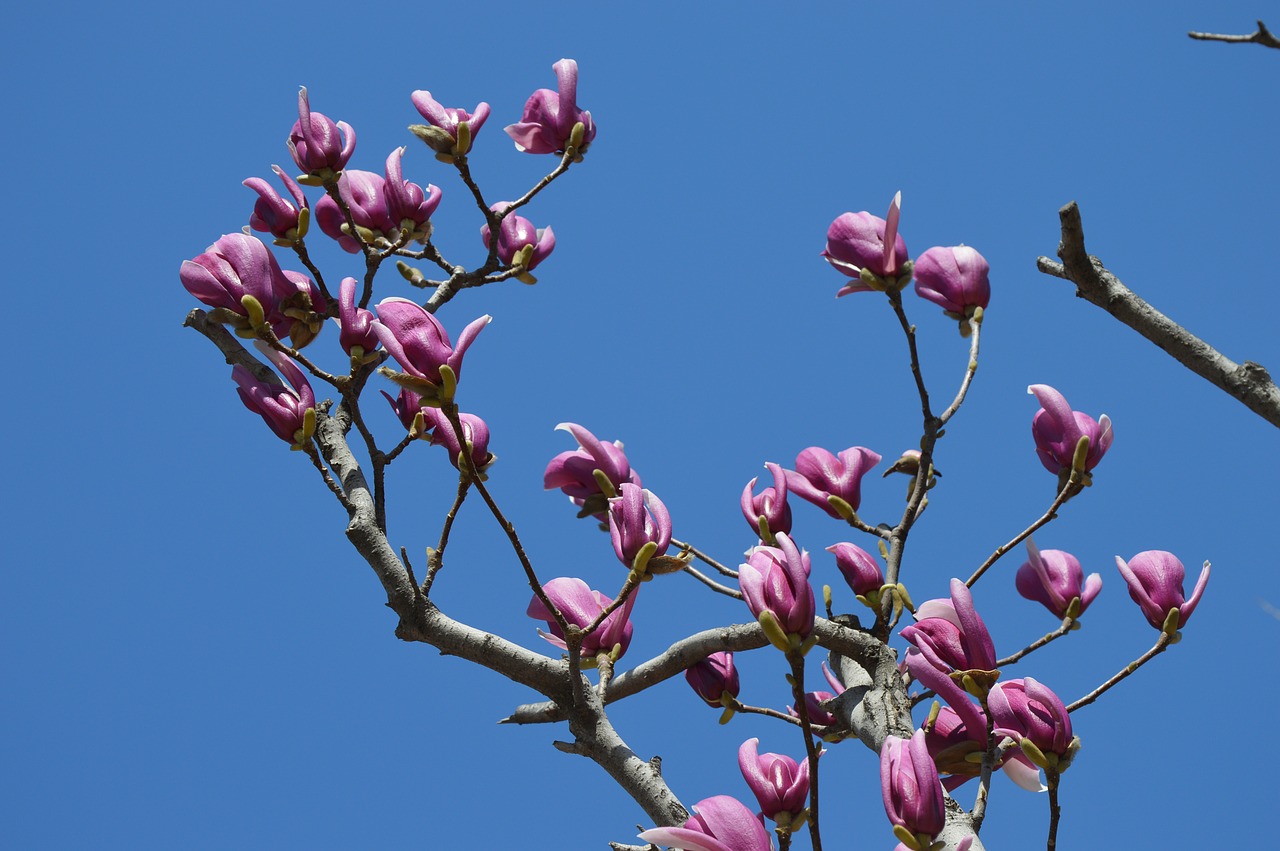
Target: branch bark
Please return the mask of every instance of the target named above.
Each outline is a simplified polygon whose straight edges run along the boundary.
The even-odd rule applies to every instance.
[[[1198,40],[1217,41],[1231,43],[1256,43],[1269,48],[1280,49],[1280,39],[1271,33],[1262,21],[1258,19],[1257,23],[1258,29],[1254,33],[1246,35],[1239,35],[1217,34],[1193,31],[1188,33],[1190,38]]]
[[[1280,391],[1264,367],[1251,361],[1236,363],[1147,303],[1107,270],[1101,260],[1086,253],[1081,215],[1074,200],[1060,209],[1061,237],[1058,253],[1061,264],[1043,256],[1037,259],[1037,267],[1043,273],[1068,280],[1076,285],[1078,296],[1101,308],[1157,345],[1189,369],[1228,393],[1271,424],[1280,427]]]

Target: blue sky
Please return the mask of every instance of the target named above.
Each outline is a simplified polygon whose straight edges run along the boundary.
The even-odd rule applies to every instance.
[[[526,213],[560,239],[532,289],[514,283],[461,294],[440,316],[453,333],[482,312],[496,317],[467,356],[466,406],[488,420],[499,461],[490,481],[544,576],[576,575],[605,590],[623,579],[606,539],[540,486],[543,466],[570,441],[552,426],[567,419],[626,442],[633,463],[673,512],[677,536],[732,562],[753,541],[736,508],[743,483],[808,446],[868,446],[891,458],[915,444],[918,425],[901,336],[878,295],[833,299],[843,279],[818,258],[829,222],[843,211],[882,210],[903,190],[902,232],[912,252],[965,242],[991,261],[993,294],[976,385],[935,456],[945,476],[912,540],[903,576],[917,601],[936,596],[1047,507],[1055,484],[1033,456],[1029,383],[1054,384],[1079,410],[1113,417],[1117,440],[1088,491],[1036,540],[1073,553],[1105,583],[1081,630],[1015,668],[1074,700],[1147,648],[1155,636],[1126,595],[1112,557],[1165,548],[1192,567],[1211,559],[1215,576],[1181,643],[1074,721],[1085,747],[1063,783],[1063,848],[1256,845],[1257,813],[1274,806],[1275,737],[1253,734],[1276,700],[1279,623],[1259,602],[1280,603],[1272,530],[1280,446],[1275,429],[1034,268],[1057,248],[1059,205],[1080,201],[1089,248],[1134,289],[1231,355],[1280,368],[1275,278],[1274,99],[1280,53],[1190,41],[1187,29],[1248,33],[1264,8],[1234,1],[1215,4],[801,4],[784,13],[766,4],[602,4],[599,9],[492,3],[482,15],[449,3],[410,10],[234,3],[199,12],[157,3],[128,23],[119,8],[70,3],[52,20],[28,6],[9,18],[4,51],[11,203],[4,213],[15,341],[9,416],[0,668],[8,686],[2,768],[7,843],[26,848],[598,847],[632,837],[644,816],[592,765],[549,746],[567,731],[494,725],[532,693],[424,647],[397,642],[381,588],[343,538],[344,515],[307,466],[239,405],[220,356],[180,322],[193,303],[177,280],[178,265],[246,222],[254,195],[239,182],[290,162],[283,145],[303,83],[316,109],[357,128],[355,167],[378,171],[392,147],[407,143],[406,176],[443,187],[436,240],[458,263],[480,262],[479,221],[455,176],[406,133],[413,89],[427,88],[449,106],[493,105],[471,163],[490,198],[516,197],[553,163],[516,152],[501,131],[562,55],[580,62],[579,98],[601,128],[590,154]],[[761,749],[800,754],[793,731],[742,717],[725,727],[676,680],[615,708],[618,729],[637,752],[664,756],[664,773],[686,804],[716,794],[748,795],[734,761],[741,740],[760,735]],[[478,502],[467,506],[436,594],[446,612],[540,650],[521,572]],[[824,759],[828,845],[892,848],[870,753],[849,742]],[[745,619],[746,609],[676,575],[645,587],[628,662],[644,660],[692,630]],[[415,554],[434,541],[454,485],[442,451],[422,445],[392,468],[392,538]],[[1002,655],[1053,628],[1053,617],[1014,593],[1012,556],[974,590]],[[965,346],[937,308],[909,297],[931,387],[946,395],[964,370]],[[1046,801],[999,781],[984,836],[993,849],[1042,842]],[[848,536],[802,503],[794,537],[814,553],[816,582],[839,583],[823,548]],[[780,661],[762,651],[743,660],[745,700],[786,705]],[[902,482],[874,480],[864,490],[863,516],[888,520],[899,510]],[[349,256],[330,250],[321,259],[331,281],[358,270]],[[371,402],[373,427],[394,441],[395,418]],[[392,273],[383,294],[409,294]]]

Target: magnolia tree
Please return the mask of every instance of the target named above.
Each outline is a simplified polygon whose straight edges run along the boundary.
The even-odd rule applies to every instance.
[[[1149,650],[1081,698],[1065,703],[1049,677],[1037,678],[1030,654],[1076,629],[1103,584],[1066,551],[1038,549],[1031,538],[1070,500],[1083,498],[1114,440],[1112,422],[1078,411],[1051,385],[1030,386],[1029,425],[1040,462],[1056,480],[1056,496],[1043,515],[946,587],[908,587],[908,542],[938,480],[932,458],[949,422],[959,415],[976,372],[990,292],[987,261],[963,244],[911,253],[900,227],[901,198],[894,197],[883,218],[870,212],[845,213],[831,222],[823,253],[842,296],[882,301],[902,332],[921,413],[913,450],[888,461],[859,445],[806,448],[788,465],[772,462],[742,489],[743,540],[717,544],[729,552],[751,544],[739,564],[724,564],[683,539],[659,495],[645,488],[619,442],[600,438],[585,423],[560,425],[577,446],[549,459],[544,487],[561,490],[625,569],[615,574],[557,576],[528,558],[518,530],[485,484],[502,470],[489,450],[490,431],[462,380],[464,359],[491,317],[441,321],[442,309],[464,290],[514,279],[527,283],[556,246],[554,233],[523,216],[554,181],[585,163],[598,133],[591,115],[577,103],[577,63],[565,58],[552,66],[559,86],[532,94],[519,121],[504,128],[520,153],[547,157],[554,167],[520,198],[492,203],[468,167],[473,141],[491,117],[487,102],[470,111],[444,106],[425,90],[410,97],[425,122],[409,128],[453,172],[478,214],[487,257],[477,269],[453,264],[432,237],[432,218],[442,190],[408,181],[401,170],[404,147],[388,153],[381,174],[352,168],[356,131],[314,110],[304,88],[286,144],[299,176],[273,165],[279,184],[252,177],[244,183],[258,195],[244,232],[226,234],[180,268],[181,282],[204,306],[185,319],[227,357],[241,402],[309,463],[347,515],[346,536],[383,585],[402,640],[426,643],[520,683],[541,699],[510,710],[513,724],[567,723],[573,740],[555,746],[592,759],[639,804],[651,826],[628,839],[629,813],[619,813],[614,849],[666,847],[701,851],[745,851],[823,845],[821,816],[834,790],[820,780],[823,766],[863,744],[877,755],[886,817],[882,835],[900,849],[978,849],[993,773],[1000,771],[1047,802],[1046,846],[1055,847],[1061,785],[1080,748],[1072,715],[1179,640],[1210,579],[1207,562],[1191,580],[1176,554],[1155,550],[1115,558],[1120,576],[1154,636]],[[688,802],[663,779],[659,764],[634,754],[610,719],[609,707],[678,675],[727,723],[736,712],[765,715],[795,736],[787,754],[761,753],[756,737],[742,741],[737,762],[753,799],[726,794]],[[483,501],[531,587],[528,608],[510,612],[510,636],[541,623],[546,655],[452,618],[432,595],[459,511],[472,493]],[[386,481],[401,454],[421,443],[442,447],[458,474],[437,543],[416,567],[388,536]],[[644,661],[627,656],[634,622],[646,619],[642,585],[688,572],[711,593],[741,600],[741,622],[671,639],[669,650]],[[1017,652],[998,654],[970,591],[998,560],[1022,556],[1016,590],[1049,610],[1059,626]],[[910,310],[942,308],[968,343],[956,387],[929,387],[922,377]],[[765,653],[790,686],[773,707],[742,703],[735,655]],[[880,465],[905,480],[905,504],[862,510],[861,479]],[[324,274],[307,249],[315,238],[331,239],[364,263],[360,277]],[[828,529],[814,556],[792,533],[793,510],[828,515]],[[1042,258],[1044,270],[1070,278],[1072,267],[1102,275],[1082,251],[1071,253],[1064,217],[1065,268]],[[830,585],[843,579],[858,600],[858,612],[836,612]],[[902,656],[888,644],[896,632],[909,648]]]

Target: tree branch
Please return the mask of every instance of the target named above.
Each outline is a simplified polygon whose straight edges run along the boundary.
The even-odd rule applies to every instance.
[[[1270,32],[1262,21],[1258,19],[1257,23],[1258,29],[1254,33],[1247,35],[1237,35],[1217,34],[1193,31],[1188,33],[1190,38],[1198,40],[1215,41],[1231,43],[1256,43],[1271,48],[1280,49],[1280,40]]]
[[[1072,281],[1077,286],[1077,296],[1095,304],[1163,349],[1186,367],[1234,397],[1273,425],[1280,427],[1280,390],[1272,381],[1266,369],[1254,362],[1236,363],[1161,313],[1130,290],[1105,268],[1100,260],[1087,254],[1079,209],[1074,201],[1059,210],[1061,223],[1060,264],[1042,256],[1036,261],[1040,272]]]

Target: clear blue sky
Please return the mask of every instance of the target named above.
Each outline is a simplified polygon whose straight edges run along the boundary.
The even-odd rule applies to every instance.
[[[308,4],[63,5],[49,18],[29,4],[9,16],[4,39],[9,203],[4,210],[11,322],[0,666],[6,688],[0,773],[5,841],[12,848],[595,847],[632,837],[645,816],[593,765],[549,746],[567,731],[494,725],[533,694],[424,646],[399,643],[379,584],[343,538],[344,515],[306,464],[241,407],[219,354],[180,322],[193,303],[178,283],[178,264],[246,222],[254,197],[239,181],[285,163],[298,85],[310,87],[313,108],[357,127],[356,167],[379,171],[391,148],[407,143],[406,176],[444,187],[437,239],[450,257],[479,262],[478,220],[455,176],[403,130],[418,119],[408,94],[423,87],[451,106],[494,106],[471,162],[490,198],[516,197],[553,163],[515,152],[502,130],[564,55],[581,64],[580,99],[601,128],[590,155],[528,213],[560,238],[533,289],[515,283],[462,294],[441,315],[452,331],[486,311],[496,317],[467,357],[466,403],[493,428],[493,485],[545,576],[571,574],[608,589],[623,579],[607,541],[539,485],[546,460],[571,444],[553,425],[568,419],[626,443],[636,468],[673,511],[677,536],[730,561],[753,541],[736,507],[743,483],[807,446],[868,446],[891,458],[915,444],[916,413],[900,336],[878,295],[833,299],[842,279],[818,258],[828,223],[844,210],[881,212],[903,190],[902,232],[911,251],[966,242],[989,258],[994,289],[976,387],[935,456],[945,478],[912,542],[904,577],[917,600],[935,596],[1048,506],[1055,483],[1034,458],[1028,383],[1052,383],[1081,411],[1112,416],[1117,440],[1088,491],[1037,542],[1074,553],[1106,583],[1082,630],[1018,667],[1073,700],[1148,647],[1155,636],[1126,595],[1112,557],[1167,548],[1192,567],[1211,559],[1215,576],[1180,645],[1075,720],[1085,748],[1063,782],[1063,848],[1244,847],[1258,842],[1259,815],[1275,807],[1280,746],[1265,732],[1276,701],[1280,624],[1259,602],[1280,603],[1273,530],[1280,433],[1034,268],[1058,245],[1057,207],[1079,200],[1090,248],[1132,287],[1232,355],[1280,368],[1275,270],[1278,51],[1189,41],[1186,30],[1250,32],[1265,3],[873,4],[646,4],[363,7],[322,1]],[[664,772],[686,804],[714,794],[748,795],[734,761],[741,740],[760,735],[762,749],[800,754],[794,731],[740,717],[726,728],[675,680],[612,713],[636,752],[664,756]],[[524,613],[529,590],[479,503],[468,505],[437,596],[446,612],[549,653]],[[824,759],[831,847],[891,848],[870,752],[849,742]],[[641,661],[691,630],[745,619],[745,609],[678,575],[645,586],[628,661]],[[454,480],[441,451],[421,445],[392,469],[392,538],[414,554],[433,541]],[[1052,616],[1014,594],[1012,556],[974,592],[1003,655],[1054,627]],[[999,781],[984,836],[993,849],[1042,843],[1046,801]],[[964,345],[938,309],[910,298],[931,385],[948,394],[964,368]],[[847,537],[815,508],[796,505],[796,539],[815,553],[815,581],[839,582],[823,547]],[[780,662],[762,652],[744,662],[744,699],[786,705]],[[867,480],[863,516],[896,517],[903,483]],[[330,281],[359,269],[346,254],[323,254]],[[375,429],[397,433],[390,413],[370,404]],[[391,274],[385,294],[409,294]]]

